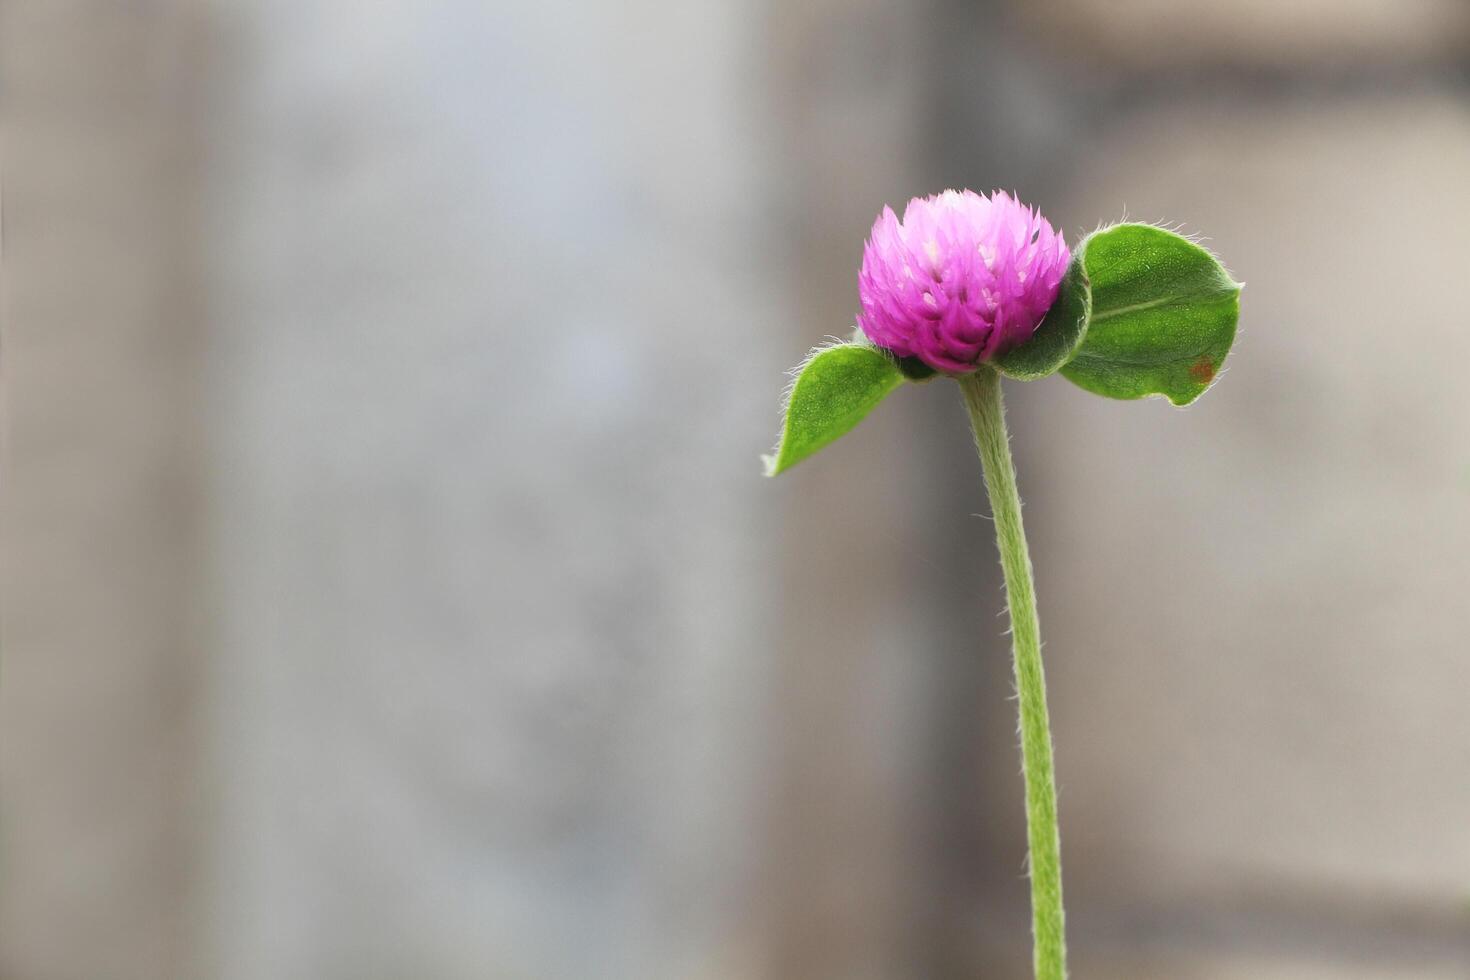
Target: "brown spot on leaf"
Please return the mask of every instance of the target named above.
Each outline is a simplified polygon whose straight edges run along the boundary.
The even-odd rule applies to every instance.
[[[1216,369],[1214,364],[1208,356],[1202,356],[1189,367],[1189,374],[1194,380],[1202,384],[1207,384],[1213,379]]]

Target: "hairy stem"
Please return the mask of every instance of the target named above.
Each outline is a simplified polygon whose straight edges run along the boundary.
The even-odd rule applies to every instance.
[[[1004,576],[1013,638],[1014,666],[1019,702],[1021,744],[1026,801],[1034,944],[1034,965],[1036,980],[1065,980],[1066,958],[1058,824],[1052,746],[1040,645],[1039,624],[1031,563],[1024,533],[1020,501],[1005,423],[1000,374],[983,365],[978,372],[960,381],[969,415],[990,501]]]

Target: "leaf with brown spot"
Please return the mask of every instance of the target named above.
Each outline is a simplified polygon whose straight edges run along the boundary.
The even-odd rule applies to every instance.
[[[1230,350],[1235,336],[1241,287],[1210,252],[1178,234],[1147,224],[1122,224],[1093,233],[1079,247],[1091,287],[1091,313],[1083,342],[1060,372],[1079,387],[1107,397],[1132,399],[1161,394],[1177,405],[1190,404],[1211,385]]]

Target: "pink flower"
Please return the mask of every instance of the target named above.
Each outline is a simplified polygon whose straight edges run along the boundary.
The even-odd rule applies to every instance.
[[[998,190],[990,198],[967,191],[947,190],[940,195],[910,200],[901,222],[887,206],[874,224],[858,278],[862,312],[857,323],[870,341],[900,357],[915,357],[939,371],[960,375],[1029,339],[1054,301],[1071,255],[1061,235],[1039,213]]]

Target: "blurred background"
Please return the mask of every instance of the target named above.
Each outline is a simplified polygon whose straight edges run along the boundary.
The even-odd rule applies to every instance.
[[[0,976],[10,980],[505,978],[509,980],[1015,978],[1030,976],[1021,792],[1000,584],[978,468],[955,390],[941,383],[904,390],[850,436],[779,481],[762,479],[786,368],[853,320],[861,245],[879,208],[947,187],[1010,188],[1041,208],[1070,238],[1125,215],[1204,234],[1246,286],[1239,342],[1220,386],[1190,409],[1095,399],[1058,378],[1009,388],[1011,421],[1038,574],[1057,743],[1073,964],[1077,978],[1467,978],[1470,965],[1470,319],[1458,297],[1470,255],[1470,5],[1462,0],[959,0],[353,2],[332,0],[0,0],[0,89],[3,93],[4,680],[0,695]]]

